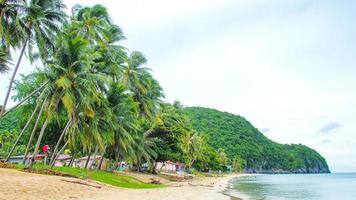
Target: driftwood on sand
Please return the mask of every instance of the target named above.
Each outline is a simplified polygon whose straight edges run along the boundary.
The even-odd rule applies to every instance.
[[[77,180],[71,180],[61,179],[61,181],[72,183],[74,183],[84,185],[93,187],[101,189],[100,188],[102,187],[100,185],[96,185],[90,184],[89,183]]]
[[[187,183],[191,186],[196,186],[209,187],[214,187],[214,185],[209,185],[201,184],[197,184]]]
[[[149,182],[152,184],[162,184],[160,180],[161,179],[154,178],[150,178],[151,181]]]

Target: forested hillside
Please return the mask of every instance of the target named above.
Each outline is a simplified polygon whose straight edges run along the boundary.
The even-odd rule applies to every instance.
[[[185,110],[192,121],[193,126],[197,131],[208,134],[207,142],[215,149],[224,149],[230,161],[238,159],[243,160],[245,171],[256,173],[286,173],[290,172],[295,173],[326,173],[330,172],[327,164],[324,158],[316,151],[306,146],[299,144],[293,144],[289,145],[276,143],[269,139],[265,136],[249,122],[243,117],[225,112],[221,112],[213,109],[197,107],[188,107]]]

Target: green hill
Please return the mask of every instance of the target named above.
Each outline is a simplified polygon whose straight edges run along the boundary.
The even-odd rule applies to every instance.
[[[217,149],[221,148],[224,149],[230,160],[239,157],[245,160],[245,171],[252,173],[330,173],[329,168],[324,158],[316,151],[306,146],[299,144],[293,144],[289,145],[276,143],[269,139],[265,136],[249,122],[243,117],[229,113],[207,108],[195,107],[189,107],[184,109],[190,117],[192,121],[193,127],[198,131],[208,134],[208,142],[213,148]]]

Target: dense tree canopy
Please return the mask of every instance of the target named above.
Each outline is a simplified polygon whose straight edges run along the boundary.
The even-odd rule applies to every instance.
[[[247,171],[256,172],[301,172],[329,172],[328,166],[324,158],[314,150],[299,144],[280,144],[272,141],[262,134],[259,130],[254,127],[244,118],[236,115],[211,109],[198,107],[185,108],[186,113],[191,117],[193,127],[198,131],[206,133],[209,137],[208,142],[213,148],[217,149],[221,148],[225,150],[230,163],[235,167],[239,169],[243,166]]]

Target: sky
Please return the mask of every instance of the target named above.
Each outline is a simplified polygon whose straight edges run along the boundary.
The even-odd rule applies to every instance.
[[[144,53],[148,59],[147,67],[152,68],[154,77],[161,83],[166,95],[166,101],[180,100],[185,106],[200,106],[213,108],[243,116],[268,137],[273,140],[282,143],[302,143],[316,150],[324,156],[333,172],[356,172],[356,125],[355,121],[356,107],[356,22],[355,1],[309,0],[193,0],[100,0],[64,0],[69,9],[76,4],[91,6],[100,3],[107,7],[114,23],[122,28],[127,39],[121,43],[132,51],[138,50]],[[0,93],[4,94],[10,74],[0,76]],[[21,66],[20,73],[27,74],[34,69],[25,59]],[[5,95],[1,95],[0,99],[1,103]]]

